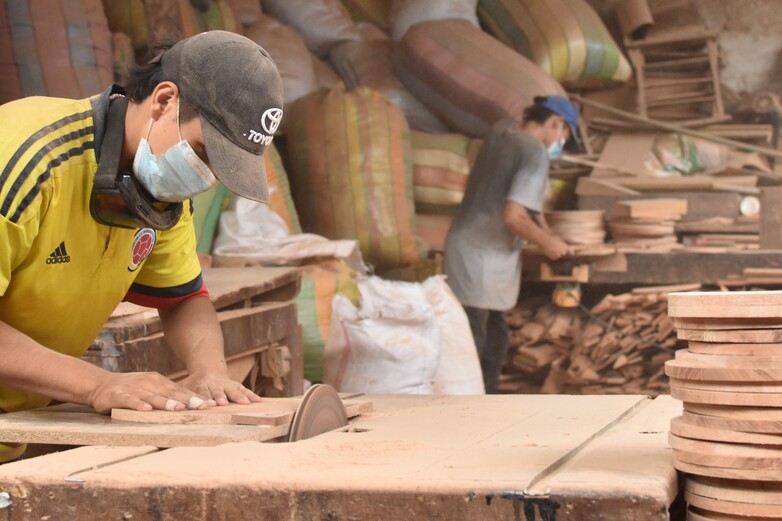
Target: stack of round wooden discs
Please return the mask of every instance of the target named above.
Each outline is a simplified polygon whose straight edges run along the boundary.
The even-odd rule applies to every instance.
[[[668,313],[673,319],[679,338],[688,341],[688,349],[677,352],[675,359],[666,363],[665,370],[670,379],[671,396],[685,402],[683,415],[672,420],[669,438],[676,468],[688,474],[685,486],[685,498],[688,504],[688,519],[695,521],[769,520],[782,518],[782,291],[759,291],[755,292],[705,292],[673,293],[668,296]]]
[[[574,210],[572,211],[552,211],[545,214],[546,220],[553,233],[569,244],[576,245],[586,245],[590,246],[603,244],[606,235],[604,211],[600,210]]]

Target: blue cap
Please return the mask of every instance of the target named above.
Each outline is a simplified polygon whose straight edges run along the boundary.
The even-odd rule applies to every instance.
[[[564,118],[571,131],[571,137],[575,144],[580,146],[578,130],[578,112],[571,102],[565,97],[558,95],[552,95],[548,96],[535,98],[535,103]]]

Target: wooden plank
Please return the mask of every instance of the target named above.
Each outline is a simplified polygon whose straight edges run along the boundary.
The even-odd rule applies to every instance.
[[[782,449],[778,446],[757,446],[745,444],[724,443],[683,438],[669,432],[669,443],[674,450],[679,452],[678,458],[683,461],[698,465],[742,469],[762,468],[782,470]]]
[[[782,207],[779,203],[782,192],[782,187],[776,186],[771,187],[762,187],[760,190],[760,244],[762,249],[782,249],[782,220]]]
[[[637,175],[644,175],[646,171],[645,163],[653,147],[657,134],[653,132],[640,132],[636,133],[614,132],[609,137],[605,144],[598,163],[612,166],[609,168],[594,168],[591,177],[598,178],[605,177],[616,178],[616,170]],[[613,178],[611,182],[617,182]],[[629,177],[624,179],[634,179]]]
[[[696,476],[690,476],[685,482],[685,490],[703,497],[741,503],[782,506],[782,482],[753,482],[726,480]]]
[[[675,386],[681,389],[724,392],[745,393],[776,394],[782,394],[782,381],[745,382],[743,381],[714,381],[692,380],[685,380],[671,377],[669,381],[670,385]]]
[[[782,368],[765,368],[759,364],[754,368],[740,368],[713,366],[708,366],[704,364],[693,364],[678,360],[670,360],[665,363],[665,374],[672,378],[676,378],[684,380],[715,381],[744,381],[765,382],[782,381]],[[721,355],[702,355],[710,358]]]
[[[686,438],[727,443],[733,443],[763,445],[782,446],[782,434],[768,434],[736,431],[729,429],[720,429],[712,427],[705,427],[697,424],[693,424],[688,421],[683,416],[671,419],[670,431],[677,436]]]
[[[707,317],[703,318],[673,317],[674,325],[678,328],[693,330],[738,330],[761,329],[777,329],[782,328],[782,317],[767,317],[755,318],[751,317],[738,319],[722,318],[713,318]]]
[[[689,410],[700,406],[697,404],[688,404],[687,408],[683,412],[682,417],[686,423],[700,427],[711,431],[727,433],[767,434],[782,435],[782,422],[778,420],[768,419],[747,419],[728,417],[711,416],[702,414],[698,414]],[[707,435],[697,436],[704,439],[710,439]],[[702,405],[699,407],[708,407]]]
[[[782,395],[776,394],[750,393],[723,392],[717,391],[705,391],[681,388],[671,385],[670,390],[671,396],[677,399],[688,402],[702,404],[745,406],[782,407]]]
[[[737,469],[705,465],[699,465],[684,461],[681,457],[681,452],[677,450],[673,450],[673,464],[675,468],[683,472],[700,476],[704,476],[720,478],[743,480],[774,481],[779,479],[779,470],[758,467]]]
[[[677,328],[677,334],[679,339],[703,342],[728,343],[777,343],[782,342],[782,329],[751,329],[741,330],[737,329],[717,330],[691,329]]]
[[[286,435],[289,425],[267,426],[221,425],[163,425],[116,421],[109,417],[92,412],[53,412],[42,410],[35,410],[4,414],[0,419],[0,442],[27,443],[40,443],[60,445],[98,445],[131,446],[149,445],[157,447],[200,446],[212,446],[230,442],[271,440]]]
[[[782,356],[782,344],[756,344],[758,343],[746,344],[739,343],[735,344],[726,344],[690,341],[688,344],[689,351],[697,354],[714,355],[733,355],[756,356]]]
[[[699,292],[673,293],[669,295],[669,316],[687,318],[769,318],[782,316],[782,292],[776,291],[755,291],[751,292]]]
[[[250,300],[255,299],[259,301],[283,301],[292,299],[298,291],[298,286],[300,278],[300,269],[288,267],[265,267],[249,266],[240,268],[208,268],[203,270],[203,277],[209,291],[211,299],[216,309],[222,308],[243,302],[248,306]],[[275,290],[284,290],[279,294],[275,294]],[[292,291],[292,295],[285,295]]]
[[[685,499],[687,503],[695,507],[707,510],[731,515],[744,516],[754,516],[765,517],[771,519],[777,519],[782,518],[782,506],[776,505],[754,504],[755,503],[736,502],[725,499],[717,499],[706,497],[696,494],[690,490],[685,489]]]
[[[653,199],[647,199],[625,200],[617,202],[614,209],[614,216],[621,218],[648,218],[666,220],[675,220],[687,214],[688,203],[687,199],[658,198]]]
[[[764,517],[746,516],[737,516],[713,512],[693,506],[688,506],[686,516],[687,514],[687,521],[769,521],[769,519]]]
[[[702,404],[684,403],[685,410],[705,416],[721,418],[749,420],[752,421],[777,422],[782,422],[782,409],[762,407],[742,407]]]

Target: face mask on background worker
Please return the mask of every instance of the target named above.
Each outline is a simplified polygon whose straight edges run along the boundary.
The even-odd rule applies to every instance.
[[[134,158],[133,169],[135,176],[145,189],[157,200],[167,202],[181,202],[207,190],[216,184],[217,180],[211,170],[198,156],[187,141],[182,138],[179,119],[179,99],[178,97],[176,119],[177,129],[180,141],[157,158],[152,152],[148,140],[151,129],[155,121],[151,119],[146,138],[142,138]]]
[[[549,159],[554,159],[558,158],[562,155],[566,141],[565,137],[562,136],[563,130],[561,127],[557,135],[558,136],[549,146],[547,150]]]

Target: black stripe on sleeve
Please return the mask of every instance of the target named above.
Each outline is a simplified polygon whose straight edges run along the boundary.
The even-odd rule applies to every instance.
[[[203,286],[203,281],[200,272],[197,277],[191,281],[178,286],[162,288],[152,287],[137,283],[133,283],[130,288],[130,291],[141,295],[158,298],[181,298],[196,293],[201,290]]]

